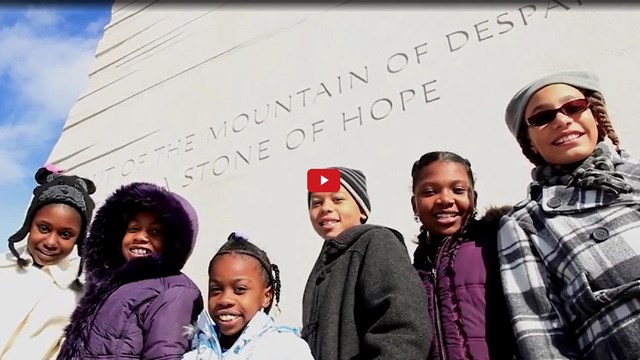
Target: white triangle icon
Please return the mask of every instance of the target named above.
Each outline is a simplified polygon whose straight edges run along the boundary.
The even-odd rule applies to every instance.
[[[328,179],[325,177],[321,175],[320,178],[320,185],[324,185],[327,181],[328,183]]]

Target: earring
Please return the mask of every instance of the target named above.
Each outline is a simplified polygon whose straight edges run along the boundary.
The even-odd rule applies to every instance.
[[[419,217],[417,213],[414,213],[414,218],[415,222],[419,223],[420,221]]]

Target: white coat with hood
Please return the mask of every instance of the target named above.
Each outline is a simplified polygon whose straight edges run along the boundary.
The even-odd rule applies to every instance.
[[[71,254],[57,264],[39,268],[33,265],[33,261],[25,246],[17,249],[23,258],[29,262],[28,266],[20,268],[14,255],[10,251],[0,257],[0,284],[4,288],[0,311],[0,360],[42,360],[55,359],[64,330],[75,307],[80,293],[69,287],[77,277],[80,260],[75,246]]]

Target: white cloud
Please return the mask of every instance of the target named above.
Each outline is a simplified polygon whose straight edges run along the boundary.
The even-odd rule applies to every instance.
[[[45,114],[40,108],[32,108],[23,113],[15,119],[11,119],[0,125],[0,177],[0,188],[6,185],[12,185],[28,179],[30,183],[34,170],[34,166],[30,160],[31,155],[38,152],[43,153],[50,149],[50,145],[59,132],[58,126],[55,125],[56,121],[49,114]],[[61,120],[57,120],[59,125]],[[36,167],[43,164],[37,164]]]
[[[62,21],[62,18],[56,12],[46,8],[41,8],[29,7],[26,11],[24,16],[27,22],[33,26],[48,27],[56,25]]]
[[[92,22],[91,22],[86,26],[85,31],[87,34],[98,34],[103,32],[105,26],[108,22],[108,19],[104,18],[99,18]]]
[[[13,24],[0,26],[0,76],[7,90],[0,95],[10,100],[13,113],[3,115],[5,119],[0,119],[0,168],[4,172],[0,179],[0,185],[11,183],[31,175],[33,165],[23,161],[34,151],[46,145],[50,146],[59,133],[61,125],[65,120],[72,105],[87,84],[89,69],[94,57],[98,34],[94,32],[71,35],[55,29],[64,28],[64,20],[53,10],[29,9]]]
[[[4,72],[9,79],[16,93],[11,96],[20,96],[23,100],[35,106],[41,107],[42,111],[53,111],[55,116],[66,116],[70,106],[76,99],[81,89],[85,86],[88,79],[89,67],[93,59],[96,45],[96,39],[82,36],[69,36],[64,34],[48,33],[44,35],[38,35],[36,27],[29,23],[21,23],[8,28],[0,29],[0,46],[3,50],[0,54],[0,72]]]
[[[18,181],[22,179],[27,176],[27,175],[23,166],[21,166],[19,161],[23,159],[24,156],[21,153],[9,150],[0,151],[0,170],[2,174],[2,181],[8,183],[13,183]]]

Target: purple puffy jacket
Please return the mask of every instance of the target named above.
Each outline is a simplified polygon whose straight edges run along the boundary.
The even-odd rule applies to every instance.
[[[434,331],[432,344],[428,360],[453,360],[474,359],[479,360],[516,358],[516,345],[513,335],[502,289],[497,254],[497,233],[500,218],[508,208],[490,209],[481,220],[472,219],[461,233],[445,238],[437,247],[433,244],[428,244],[426,232],[421,233],[419,237],[419,245],[414,254],[414,266],[417,270],[427,291],[428,301],[428,308]]]
[[[112,359],[180,359],[188,348],[188,340],[185,335],[185,327],[195,320],[203,308],[202,296],[196,285],[180,271],[191,253],[195,241],[198,225],[194,210],[184,199],[157,186],[145,183],[134,183],[122,187],[109,197],[97,212],[82,250],[82,256],[87,276],[85,292],[71,318],[58,356],[59,360]],[[128,215],[141,210],[150,210],[157,214],[164,225],[165,238],[163,252],[159,255],[125,261],[121,249]]]

